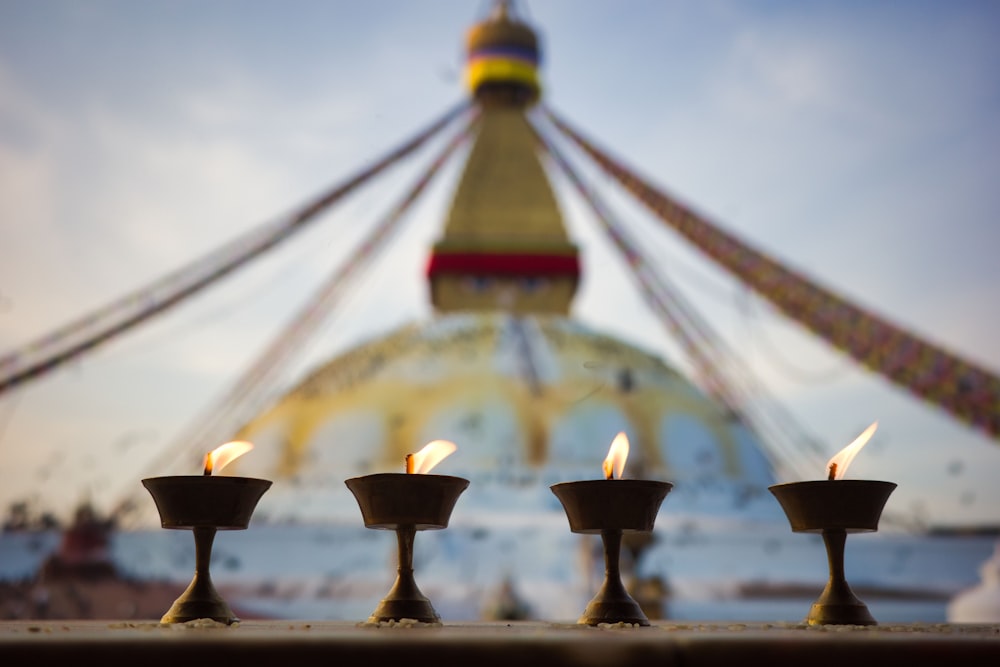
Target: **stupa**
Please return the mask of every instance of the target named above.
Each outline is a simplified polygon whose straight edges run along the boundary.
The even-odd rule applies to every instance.
[[[238,436],[259,443],[255,458],[237,466],[257,464],[253,473],[277,480],[273,495],[280,495],[281,479],[302,483],[401,468],[404,457],[433,439],[450,439],[460,448],[449,460],[450,472],[472,478],[471,496],[489,484],[516,481],[518,488],[544,488],[545,480],[598,475],[606,449],[617,432],[625,430],[631,441],[629,472],[678,481],[678,496],[684,486],[719,487],[744,498],[776,481],[757,437],[727,409],[654,354],[576,320],[571,310],[583,269],[578,248],[568,236],[558,202],[539,154],[528,116],[542,92],[537,71],[541,55],[537,32],[512,14],[506,1],[497,3],[492,14],[467,33],[467,85],[480,111],[479,125],[440,237],[429,253],[427,276],[434,315],[362,344],[321,365],[242,429]]]
[[[569,237],[530,124],[530,113],[542,93],[538,73],[541,51],[537,33],[512,13],[507,2],[497,2],[491,15],[468,31],[466,81],[481,118],[440,237],[431,249],[426,272],[434,315],[360,345],[320,365],[270,407],[247,423],[237,436],[258,443],[255,460],[237,463],[242,472],[275,480],[270,506],[278,506],[282,488],[333,486],[329,480],[386,470],[401,471],[405,456],[434,439],[448,439],[459,445],[447,471],[473,480],[462,505],[474,504],[472,496],[501,497],[505,506],[524,495],[552,507],[547,483],[599,476],[601,461],[617,431],[627,432],[632,450],[627,474],[676,481],[678,498],[696,489],[701,500],[720,490],[728,505],[763,493],[775,480],[762,444],[738,418],[656,355],[573,318],[573,301],[583,270],[579,249]],[[328,519],[337,511],[317,490],[315,507],[300,494],[293,506],[300,519]],[[349,497],[342,498],[348,517],[357,511]],[[769,512],[773,504],[765,498],[761,504]]]
[[[657,355],[578,320],[573,315],[574,299],[584,271],[580,250],[568,235],[557,196],[549,181],[530,118],[542,91],[538,75],[541,50],[537,33],[499,1],[493,13],[467,33],[467,85],[479,112],[477,128],[438,241],[430,249],[426,272],[433,315],[366,342],[322,364],[244,426],[235,437],[256,442],[255,457],[234,463],[240,473],[275,480],[259,519],[357,523],[357,506],[339,480],[379,472],[403,472],[406,455],[437,439],[452,440],[458,447],[441,472],[471,480],[444,539],[453,544],[497,539],[497,549],[511,549],[509,564],[488,574],[496,580],[475,584],[503,590],[532,588],[545,568],[564,569],[567,577],[579,577],[579,566],[560,551],[571,540],[563,511],[548,486],[563,481],[598,478],[610,443],[621,430],[629,436],[630,452],[625,477],[668,480],[676,484],[669,503],[673,511],[784,521],[766,488],[777,481],[758,437],[728,408],[705,393]],[[549,522],[542,531],[523,533],[531,522]],[[584,570],[599,566],[598,559],[586,558]],[[639,554],[643,545],[629,544],[630,553]],[[453,579],[440,595],[458,589]],[[454,558],[477,558],[473,549]],[[434,576],[422,565],[425,581]],[[510,540],[496,537],[508,529]]]

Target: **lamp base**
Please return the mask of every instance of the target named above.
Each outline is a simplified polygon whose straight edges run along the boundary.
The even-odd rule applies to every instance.
[[[809,625],[813,626],[828,625],[848,625],[871,626],[877,625],[877,622],[870,613],[866,605],[862,603],[855,605],[835,605],[814,603],[805,621]]]
[[[622,530],[602,530],[601,534],[605,560],[605,579],[600,589],[587,606],[577,623],[591,625],[622,623],[644,626],[650,625],[647,617],[636,600],[630,596],[621,579],[620,564],[620,550],[622,538]]]
[[[818,599],[813,604],[805,620],[808,625],[857,625],[870,626],[877,625],[877,620],[870,614],[868,607],[853,593],[845,579],[834,577],[828,583]]]
[[[162,617],[160,622],[167,624],[185,623],[190,621],[202,619],[209,619],[229,625],[240,621],[223,598],[217,592],[211,582],[203,583],[203,579],[196,576],[185,591]]]
[[[201,619],[210,619],[221,623],[232,624],[240,621],[232,611],[227,603],[215,588],[211,578],[210,569],[211,555],[216,529],[209,527],[195,527],[193,533],[196,550],[196,567],[194,576],[190,584],[161,619],[161,623],[185,623],[189,621]]]
[[[402,526],[396,529],[399,558],[396,579],[392,588],[369,617],[368,622],[372,623],[394,621],[408,619],[428,623],[436,623],[441,620],[429,599],[420,591],[416,583],[412,564],[413,554],[413,546],[416,530],[413,526]]]
[[[394,599],[391,595],[381,601],[368,619],[368,623],[374,623],[396,621],[407,619],[425,623],[440,623],[440,618],[429,599],[425,598],[401,599]]]
[[[650,622],[638,603],[634,599],[608,600],[602,599],[600,594],[587,605],[582,616],[578,619],[578,623],[594,626],[602,624],[611,624],[622,623],[643,626],[649,626]]]

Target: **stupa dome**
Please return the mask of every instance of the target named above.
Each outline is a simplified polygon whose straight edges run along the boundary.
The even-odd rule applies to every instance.
[[[631,440],[626,476],[673,481],[672,507],[729,512],[752,495],[763,495],[767,508],[776,509],[765,488],[775,481],[757,437],[725,405],[709,396],[657,356],[623,340],[599,332],[573,317],[573,303],[583,269],[578,246],[567,232],[558,198],[549,180],[524,100],[537,96],[538,38],[532,29],[512,16],[508,2],[498,1],[488,19],[475,25],[468,34],[471,80],[479,113],[471,145],[439,237],[430,249],[427,274],[432,317],[373,339],[318,366],[240,430],[238,437],[258,443],[256,454],[236,463],[241,473],[276,480],[268,498],[274,508],[283,488],[312,490],[295,495],[295,518],[329,519],[341,513],[356,520],[355,500],[334,480],[374,473],[405,471],[405,458],[433,440],[452,440],[459,449],[441,465],[441,473],[459,475],[471,480],[461,505],[470,507],[562,512],[548,486],[563,481],[600,478],[607,449],[620,431]]]
[[[755,437],[718,403],[653,354],[560,315],[515,316],[501,311],[439,315],[426,323],[409,325],[363,344],[317,368],[266,411],[247,424],[239,435],[259,444],[256,454],[233,463],[241,473],[276,480],[274,496],[283,485],[320,488],[333,479],[404,469],[405,456],[434,439],[452,440],[459,449],[440,466],[443,474],[456,474],[473,480],[467,496],[504,497],[512,503],[517,489],[528,490],[526,502],[552,503],[547,485],[566,480],[600,478],[602,462],[615,435],[622,430],[629,436],[631,451],[624,476],[670,480],[689,490],[707,487],[724,488],[731,498],[762,490],[775,481]],[[339,513],[336,507],[316,507],[314,519]],[[343,511],[351,516],[357,509],[348,501]]]

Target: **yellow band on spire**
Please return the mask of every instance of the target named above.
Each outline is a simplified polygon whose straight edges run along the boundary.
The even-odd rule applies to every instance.
[[[524,85],[536,91],[540,88],[537,75],[537,69],[534,65],[517,60],[504,58],[491,57],[478,59],[468,63],[466,71],[466,84],[473,93],[482,85],[486,83],[516,83]]]

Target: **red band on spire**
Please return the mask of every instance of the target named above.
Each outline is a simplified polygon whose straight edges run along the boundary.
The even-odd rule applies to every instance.
[[[437,277],[443,274],[490,274],[513,275],[565,275],[578,277],[580,273],[579,259],[576,254],[482,253],[443,253],[435,252],[431,257],[427,271],[429,277]]]

